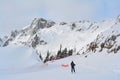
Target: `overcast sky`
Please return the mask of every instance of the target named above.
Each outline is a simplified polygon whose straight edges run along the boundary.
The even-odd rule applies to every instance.
[[[48,19],[59,22],[62,21],[67,21],[67,22],[83,20],[100,21],[101,21],[105,19],[113,18],[119,15],[120,13],[120,0],[0,0],[0,36],[8,33],[12,31],[10,30],[20,29],[27,25],[31,23],[31,22],[35,17],[39,18],[41,17],[47,19]]]

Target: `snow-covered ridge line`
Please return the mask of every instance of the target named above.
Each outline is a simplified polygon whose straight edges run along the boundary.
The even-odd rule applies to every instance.
[[[115,25],[111,27],[97,36],[96,39],[89,44],[85,47],[82,49],[83,54],[89,55],[90,54],[86,54],[90,52],[97,53],[104,51],[107,53],[118,53],[120,49],[120,30],[119,32],[120,28],[120,18],[119,20],[116,24],[115,22]]]
[[[11,34],[2,38],[0,42],[1,46],[5,46],[4,47],[12,44],[18,45],[22,45],[34,48],[39,55],[43,55],[42,56],[44,59],[46,57],[48,52],[50,53],[50,56],[54,56],[58,55],[59,50],[64,51],[67,47],[67,52],[68,54],[69,50],[72,50],[74,54],[80,54],[86,51],[87,48],[88,50],[88,45],[86,48],[85,46],[89,44],[94,41],[99,42],[104,42],[106,38],[113,35],[112,33],[114,32],[114,35],[119,35],[120,17],[119,15],[118,17],[114,19],[106,20],[99,22],[81,21],[69,23],[64,22],[58,23],[55,22],[50,20],[46,20],[42,18],[35,18],[30,25],[29,25],[18,31],[16,30],[11,32]],[[117,43],[116,41],[117,46],[119,46],[118,36],[118,38],[116,39]],[[98,39],[98,38],[102,40],[95,41]],[[105,36],[103,40],[102,35]],[[105,33],[109,33],[109,35],[107,34]],[[85,48],[83,49],[82,49],[83,47]],[[100,43],[99,45],[101,45]],[[98,36],[99,35],[101,36]],[[60,47],[61,46],[63,47]]]

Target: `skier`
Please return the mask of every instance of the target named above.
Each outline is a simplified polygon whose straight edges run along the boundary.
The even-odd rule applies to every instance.
[[[72,60],[71,65],[71,71],[72,73],[75,72],[75,64]]]

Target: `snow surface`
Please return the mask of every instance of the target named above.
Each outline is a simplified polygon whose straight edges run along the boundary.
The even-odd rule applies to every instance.
[[[11,46],[13,45],[5,47],[0,47],[0,70],[9,68],[13,68],[13,69],[21,67],[25,67],[30,66],[39,62],[38,60],[39,60],[38,56],[37,55],[33,50],[33,49],[21,46]]]
[[[12,47],[11,46],[6,48],[1,48],[0,50],[3,50],[1,54],[0,52],[0,80],[120,80],[120,65],[118,61],[120,60],[120,53],[114,54],[108,54],[102,53],[92,54],[90,55],[86,58],[82,56],[78,55],[77,56],[73,56],[58,60],[54,61],[50,61],[45,64],[41,63],[39,60],[39,63],[37,58],[32,56],[33,55],[31,51],[29,51],[28,47],[27,49],[24,47],[16,47],[18,48]],[[69,65],[72,60],[75,62],[76,66],[75,65],[76,71],[76,73],[72,73],[70,72],[70,65]],[[69,66],[69,67],[64,67],[60,66],[63,64],[68,64]]]

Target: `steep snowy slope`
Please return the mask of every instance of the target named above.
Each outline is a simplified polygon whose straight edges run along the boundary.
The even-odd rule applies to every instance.
[[[91,51],[94,52],[99,53],[97,52],[106,51],[106,53],[118,53],[120,49],[120,22],[119,22],[117,23],[113,26],[112,26],[107,30],[99,34],[96,39],[89,44],[87,45],[87,49],[86,51],[86,47],[82,50],[86,52],[83,53],[86,54]]]
[[[48,29],[42,29],[38,34],[42,40],[43,40],[48,43],[45,45],[41,45],[36,47],[36,49],[40,51],[40,53],[44,53],[44,54],[48,52],[46,51],[48,51],[55,54],[60,49],[60,45],[62,45],[62,49],[67,48],[67,49],[71,49],[75,50],[75,53],[78,53],[81,48],[86,45],[93,41],[97,36],[99,34],[102,32],[103,32],[110,28],[110,27],[115,25],[115,20],[108,20],[110,21],[106,21],[98,23],[93,23],[93,24],[89,22],[78,22],[74,23],[74,29],[72,29],[73,25],[73,22],[70,26],[70,24],[62,25],[57,24]]]

